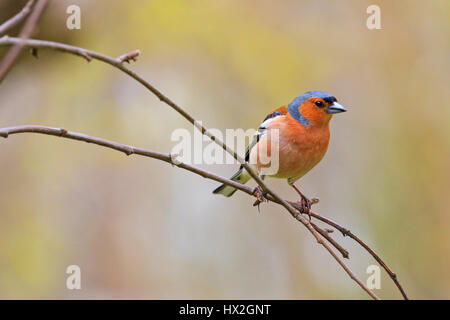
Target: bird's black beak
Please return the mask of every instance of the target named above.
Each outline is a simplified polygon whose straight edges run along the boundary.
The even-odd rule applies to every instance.
[[[330,114],[334,114],[344,112],[348,110],[337,102],[334,102],[327,110],[326,112]]]

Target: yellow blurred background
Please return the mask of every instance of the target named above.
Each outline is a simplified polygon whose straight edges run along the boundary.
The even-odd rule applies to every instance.
[[[450,299],[450,197],[450,1],[434,0],[363,1],[359,0],[283,1],[93,1],[59,0],[50,2],[34,37],[73,44],[114,56],[139,48],[143,53],[131,67],[209,128],[255,128],[273,108],[284,105],[308,89],[332,92],[349,111],[333,119],[330,147],[323,161],[297,183],[308,196],[321,198],[314,210],[344,225],[366,240],[397,273],[411,299]],[[210,193],[218,184],[156,160],[133,156],[79,142],[39,135],[23,134],[0,139],[0,298],[76,299],[83,298],[177,298],[348,299],[369,298],[314,240],[310,233],[277,205],[263,204],[259,214],[250,197],[239,192],[230,200]],[[175,145],[169,138],[174,128],[191,128],[189,123],[130,78],[110,66],[51,51],[40,50],[38,61],[25,51],[0,88],[0,128],[30,123],[58,127],[167,153]],[[349,267],[365,282],[367,266],[377,263],[351,240],[336,233],[332,235],[350,251]],[[82,290],[66,290],[67,265],[79,265],[82,273]],[[81,30],[66,29],[66,8],[73,3],[81,7]],[[367,30],[367,8],[371,3],[380,5],[382,30]],[[382,269],[381,289],[374,292],[387,300],[401,298],[395,287]],[[26,1],[4,0],[0,1],[0,22],[17,13]],[[297,195],[281,179],[267,182],[286,198],[295,199]],[[201,166],[227,177],[235,171],[236,165]]]

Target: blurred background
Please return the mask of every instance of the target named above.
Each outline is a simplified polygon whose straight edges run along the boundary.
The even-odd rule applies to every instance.
[[[35,33],[36,38],[63,42],[116,56],[139,48],[143,53],[131,67],[209,128],[255,128],[273,108],[286,104],[306,90],[322,90],[334,94],[349,111],[333,119],[331,141],[327,155],[319,165],[297,183],[308,196],[321,198],[315,211],[338,222],[360,235],[395,271],[409,296],[416,299],[450,299],[449,255],[450,251],[450,90],[450,1],[418,1],[244,1],[60,1],[50,1]],[[308,231],[277,205],[263,204],[260,213],[252,206],[254,200],[239,192],[230,200],[210,193],[218,184],[156,160],[124,154],[88,144],[41,135],[23,134],[0,140],[0,298],[110,299],[125,298],[148,299],[190,298],[239,299],[364,299],[369,298],[315,241]],[[53,126],[167,153],[176,144],[169,139],[173,129],[192,129],[188,122],[126,75],[105,64],[41,49],[37,61],[25,50],[0,88],[0,127],[29,124]],[[367,278],[366,268],[376,262],[355,243],[336,232],[332,235],[350,252],[349,266],[365,282]],[[81,267],[82,290],[66,290],[66,267],[73,264]],[[371,3],[381,6],[381,30],[366,29],[367,8]],[[66,29],[67,7],[73,3],[81,7],[81,30]],[[402,297],[382,269],[381,290],[374,290],[381,298],[394,299]],[[0,1],[0,22],[19,11],[26,1],[4,0]],[[268,180],[269,185],[290,200],[297,196],[282,180]],[[236,170],[237,165],[201,165],[206,169],[228,177]]]

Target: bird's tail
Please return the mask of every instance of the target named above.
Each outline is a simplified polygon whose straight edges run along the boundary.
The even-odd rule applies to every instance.
[[[244,184],[248,181],[249,181],[251,177],[245,169],[241,168],[231,177],[232,182],[233,181],[238,182]],[[215,194],[221,194],[225,196],[225,197],[229,197],[233,195],[237,190],[236,188],[223,184],[217,188],[212,192]]]

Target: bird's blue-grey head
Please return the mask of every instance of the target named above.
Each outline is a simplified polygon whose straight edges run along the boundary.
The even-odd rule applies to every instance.
[[[338,103],[336,98],[332,95],[328,93],[321,91],[309,91],[295,98],[288,106],[288,111],[292,116],[295,119],[304,126],[308,127],[311,121],[301,113],[300,108],[304,102],[308,101],[309,99],[314,98],[314,106],[320,109],[324,109],[324,114],[334,114],[344,112],[348,110]]]

